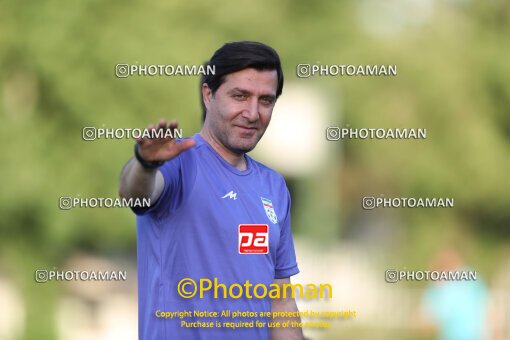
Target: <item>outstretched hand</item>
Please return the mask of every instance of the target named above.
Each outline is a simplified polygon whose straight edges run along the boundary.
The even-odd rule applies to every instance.
[[[167,161],[176,157],[181,153],[195,146],[195,141],[192,139],[186,139],[177,143],[175,138],[171,137],[161,138],[143,138],[141,137],[136,140],[139,145],[139,153],[142,158],[147,161]],[[165,130],[171,130],[172,133],[168,133],[169,136],[175,136],[174,130],[178,128],[178,123],[175,119],[168,123],[162,118],[157,125],[149,124],[147,128],[149,130],[163,130],[161,136],[165,135]]]

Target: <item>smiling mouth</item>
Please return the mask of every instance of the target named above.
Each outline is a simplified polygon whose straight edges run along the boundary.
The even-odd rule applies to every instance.
[[[238,125],[235,126],[241,129],[241,130],[249,132],[254,132],[258,130],[256,129],[258,128],[254,127],[236,126]]]

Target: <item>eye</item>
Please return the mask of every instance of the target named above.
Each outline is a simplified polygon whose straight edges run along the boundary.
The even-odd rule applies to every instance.
[[[240,101],[242,100],[244,100],[248,97],[246,95],[242,94],[235,94],[234,93],[233,98]]]
[[[270,105],[274,104],[275,100],[273,98],[269,97],[263,97],[262,96],[261,101],[264,105]]]

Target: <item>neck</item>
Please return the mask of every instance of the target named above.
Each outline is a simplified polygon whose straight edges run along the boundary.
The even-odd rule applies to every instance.
[[[226,161],[237,169],[244,172],[247,168],[247,163],[244,154],[238,154],[231,151],[222,144],[208,129],[202,128],[200,134],[219,155]]]

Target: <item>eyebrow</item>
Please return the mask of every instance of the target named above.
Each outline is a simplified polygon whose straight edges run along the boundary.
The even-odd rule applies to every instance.
[[[236,92],[246,95],[252,95],[253,93],[247,90],[241,88],[235,87],[227,92],[228,94],[232,94]],[[259,96],[262,97],[267,97],[274,100],[275,98],[276,100],[276,95],[275,95],[271,93],[266,93],[268,94],[263,94]]]

